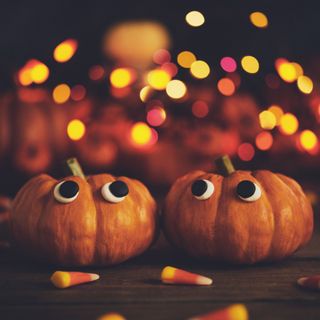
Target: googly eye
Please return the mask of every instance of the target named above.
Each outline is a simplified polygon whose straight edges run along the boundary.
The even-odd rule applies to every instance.
[[[119,181],[110,182],[105,184],[101,189],[101,193],[103,198],[107,201],[113,203],[118,203],[124,200],[129,191],[127,184],[125,182],[118,180]]]
[[[248,180],[242,180],[237,186],[236,192],[240,199],[245,200],[243,201],[252,202],[258,200],[261,196],[261,190],[259,186],[253,182]]]
[[[57,184],[54,189],[54,197],[58,202],[63,203],[69,203],[73,201],[78,197],[79,191],[79,187],[77,183],[74,181],[71,180],[67,181],[63,181]]]
[[[206,200],[210,198],[214,192],[214,186],[212,182],[208,180],[204,179],[200,180],[197,180],[193,182],[191,189],[192,193],[196,199],[201,200]]]

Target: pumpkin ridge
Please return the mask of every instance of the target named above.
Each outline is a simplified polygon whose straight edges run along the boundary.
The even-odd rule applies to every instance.
[[[304,232],[302,236],[304,241],[300,241],[300,246],[299,244],[298,248],[302,247],[305,243],[309,241],[312,235],[313,231],[313,219],[311,219],[311,224],[309,220],[309,219],[305,213],[300,197],[304,198],[302,199],[304,203],[304,204],[308,206],[309,210],[313,216],[313,212],[312,208],[306,199],[306,197],[303,192],[301,188],[300,184],[288,177],[281,174],[276,174],[278,178],[280,178],[285,184],[289,184],[290,185],[290,189],[294,194],[300,206],[300,210],[302,214],[304,223],[304,227],[305,226],[309,225],[309,230],[306,226]],[[296,193],[292,191],[292,189],[297,190],[300,196],[298,197]]]
[[[262,187],[263,191],[266,195],[266,199],[268,202],[270,206],[271,210],[271,215],[273,218],[273,231],[272,235],[268,252],[265,258],[266,259],[267,259],[271,256],[271,252],[273,248],[273,245],[275,237],[275,228],[276,224],[275,217],[278,216],[275,212],[273,202],[270,200],[267,192],[264,185],[264,180],[261,181],[261,176],[259,179],[257,176],[262,170],[256,170],[251,173],[254,178],[259,181],[260,186]],[[268,174],[273,174],[272,172],[267,170],[263,170],[268,172]]]

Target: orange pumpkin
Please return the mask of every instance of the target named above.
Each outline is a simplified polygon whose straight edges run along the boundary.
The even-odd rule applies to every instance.
[[[39,259],[61,265],[72,265],[76,266],[93,265],[110,265],[117,264],[141,253],[151,245],[155,237],[157,221],[156,204],[148,190],[141,182],[125,177],[117,178],[109,174],[102,174],[90,176],[86,179],[74,159],[70,159],[69,164],[75,176],[70,176],[61,180],[57,180],[45,174],[37,176],[27,182],[14,199],[12,214],[12,231],[15,242],[23,251],[30,254]]]
[[[229,158],[225,156],[220,162],[226,170],[226,176],[200,171],[195,171],[180,178],[175,182],[166,198],[163,216],[164,231],[170,242],[193,257],[232,263],[250,264],[262,261],[270,261],[279,260],[290,255],[309,241],[313,230],[313,213],[312,208],[303,191],[296,181],[281,174],[276,174],[266,170],[252,171],[235,171]]]

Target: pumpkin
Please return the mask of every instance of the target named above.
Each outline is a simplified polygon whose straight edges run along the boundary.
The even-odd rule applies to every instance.
[[[12,95],[8,95],[2,98],[0,105],[0,157],[5,158],[9,162],[17,169],[31,175],[42,172],[48,168],[54,158],[65,153],[68,143],[66,132],[67,122],[64,112],[61,108],[54,106],[50,101],[46,92],[36,91],[35,92],[31,89],[24,89],[23,96],[19,91],[19,97]],[[28,100],[31,95],[32,101]],[[25,99],[22,102],[21,98]],[[39,96],[39,99],[35,99]]]
[[[7,197],[3,196],[0,196],[0,244],[6,244],[8,241],[10,237],[9,226],[9,220],[11,208],[11,199]]]
[[[125,177],[115,177],[109,174],[99,174],[85,178],[75,159],[69,159],[68,163],[74,175],[57,180],[45,174],[38,175],[25,184],[14,198],[11,221],[13,238],[16,244],[25,252],[41,260],[60,265],[84,266],[89,265],[110,265],[117,264],[141,253],[151,245],[155,237],[157,221],[156,204],[146,187],[139,181]]]
[[[144,69],[152,62],[152,58],[155,51],[168,48],[170,41],[168,32],[162,24],[151,21],[127,21],[114,25],[106,34],[103,41],[103,48],[105,53],[110,57],[114,59],[118,62],[124,65]]]
[[[163,225],[165,233],[170,242],[193,257],[215,261],[239,264],[250,264],[262,261],[273,261],[282,259],[290,255],[309,241],[313,230],[313,213],[312,208],[303,191],[296,181],[286,176],[264,170],[252,171],[235,171],[229,158],[225,156],[216,163],[226,172],[224,176],[218,174],[199,171],[192,172],[178,179],[172,186],[165,200],[163,215]]]

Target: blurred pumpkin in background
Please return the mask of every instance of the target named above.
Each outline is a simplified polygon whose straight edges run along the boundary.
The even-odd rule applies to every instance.
[[[75,159],[69,159],[68,163],[73,175],[57,180],[45,174],[38,175],[25,184],[14,199],[11,222],[14,241],[24,252],[38,259],[60,265],[82,266],[87,265],[112,265],[124,261],[141,253],[149,247],[155,239],[157,226],[157,220],[156,203],[146,187],[139,181],[125,177],[115,177],[109,174],[102,174],[85,177],[80,167]]]
[[[169,48],[170,40],[169,33],[163,25],[159,23],[151,21],[124,21],[124,22],[117,24],[108,30],[103,41],[103,49],[106,55],[122,65],[134,67],[140,69],[144,69],[151,64],[153,55],[157,50]]]
[[[53,105],[45,91],[38,89],[35,91],[31,89],[24,89],[23,101],[21,98],[21,93],[19,97],[11,95],[5,97],[0,105],[1,121],[0,144],[1,148],[6,154],[2,153],[2,157],[5,157],[15,168],[28,174],[35,174],[45,170],[50,166],[52,161],[55,157],[63,155],[67,151],[68,141],[66,132],[67,124],[67,120],[63,110],[57,106]]]
[[[7,244],[10,239],[10,232],[9,223],[11,208],[12,202],[10,198],[4,196],[0,196],[0,245],[3,244]]]
[[[224,176],[213,173],[201,171],[193,171],[178,179],[172,186],[166,198],[163,213],[163,226],[165,234],[171,243],[191,256],[221,262],[226,262],[240,264],[250,264],[262,261],[273,261],[282,259],[292,254],[308,242],[311,237],[313,229],[313,213],[312,208],[305,194],[297,182],[290,178],[281,174],[276,174],[266,170],[250,171],[235,171],[229,158],[225,156],[217,164],[223,172]]]

